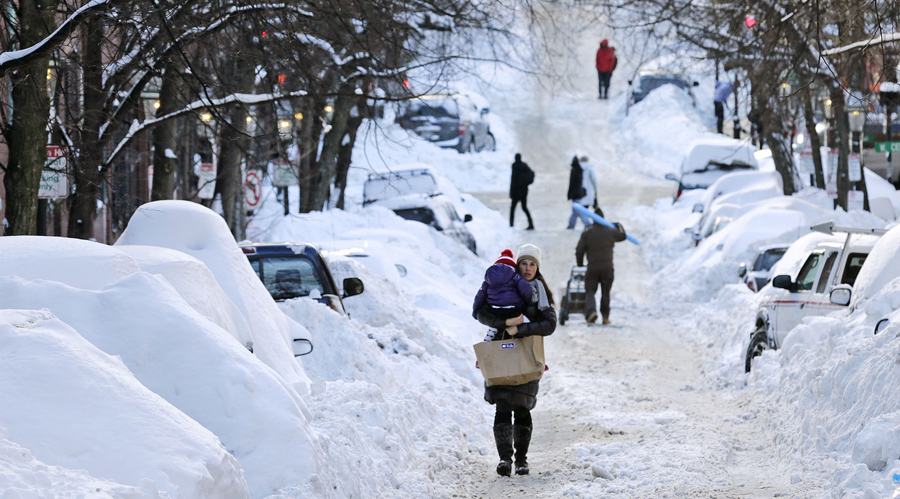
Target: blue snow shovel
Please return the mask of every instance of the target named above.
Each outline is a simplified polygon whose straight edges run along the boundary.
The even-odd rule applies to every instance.
[[[616,228],[616,226],[592,211],[574,202],[573,201],[572,207],[575,211],[590,218],[600,224],[612,228]],[[637,245],[641,244],[636,238],[626,234],[626,239],[631,242]]]

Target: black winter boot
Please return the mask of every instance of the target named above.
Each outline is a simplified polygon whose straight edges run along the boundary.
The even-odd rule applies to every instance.
[[[532,434],[532,426],[515,425],[513,431],[515,447],[515,473],[518,475],[525,475],[529,474],[529,469],[526,458]]]
[[[513,425],[509,423],[501,423],[494,426],[494,435],[500,461],[497,467],[497,474],[503,476],[510,476],[512,467],[513,445]]]

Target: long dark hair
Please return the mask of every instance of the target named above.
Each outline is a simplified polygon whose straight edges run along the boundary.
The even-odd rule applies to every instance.
[[[549,303],[551,306],[555,306],[554,300],[552,292],[545,279],[541,273],[539,268],[538,268],[535,275],[535,279],[539,280],[543,285],[547,294]]]

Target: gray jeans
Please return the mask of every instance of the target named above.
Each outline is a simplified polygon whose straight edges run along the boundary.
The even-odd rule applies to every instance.
[[[614,279],[614,272],[613,268],[594,268],[588,266],[585,276],[585,290],[584,315],[587,319],[591,312],[596,311],[596,300],[595,296],[599,285],[601,292],[600,311],[603,318],[608,319],[610,311],[610,297],[611,289]]]

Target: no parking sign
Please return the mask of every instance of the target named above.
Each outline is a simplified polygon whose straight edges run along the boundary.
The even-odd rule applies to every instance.
[[[245,207],[252,210],[258,208],[261,200],[262,192],[262,186],[261,179],[258,173],[254,171],[250,171],[246,174],[245,185]]]

